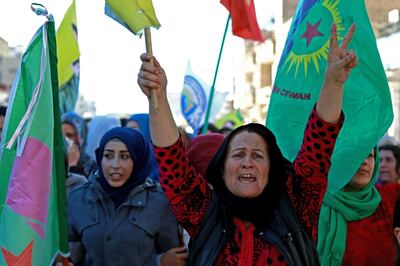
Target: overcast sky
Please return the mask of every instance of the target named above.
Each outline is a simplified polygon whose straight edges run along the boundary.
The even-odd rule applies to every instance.
[[[139,55],[145,51],[144,38],[140,39],[109,18],[104,15],[104,1],[76,0],[80,50],[81,54],[81,79],[80,90],[82,95],[88,100],[96,101],[97,114],[147,112],[147,104],[136,83],[137,74],[140,64]],[[218,55],[228,12],[217,0],[153,0],[157,16],[162,26],[157,30],[152,28],[153,52],[167,71],[169,82],[168,90],[177,93],[181,91],[187,63],[189,59],[194,72],[211,85],[213,78]],[[10,46],[22,45],[26,47],[37,29],[44,22],[44,18],[36,16],[30,9],[31,1],[23,0],[2,0],[0,22],[0,36],[9,42]],[[233,76],[236,76],[235,81],[237,89],[243,87],[243,69],[244,47],[243,40],[232,35],[230,27],[226,40],[216,87],[219,91],[228,91],[232,88]],[[43,0],[38,2],[44,5],[55,18],[56,28],[60,24],[65,12],[70,4],[71,0]],[[275,9],[268,5],[280,1],[266,1],[256,0],[258,21],[264,28],[273,15]]]

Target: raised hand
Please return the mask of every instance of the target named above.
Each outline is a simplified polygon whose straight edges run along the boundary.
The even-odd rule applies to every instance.
[[[331,83],[331,85],[338,86],[342,87],[347,79],[350,73],[351,69],[357,65],[357,58],[354,52],[347,50],[348,46],[351,41],[355,28],[354,23],[349,29],[340,46],[338,45],[337,34],[337,28],[334,23],[331,28],[330,46],[330,50],[328,55],[327,66],[327,70],[325,78],[325,82]]]
[[[142,61],[141,67],[139,71],[137,81],[139,86],[143,92],[148,98],[149,102],[149,107],[151,106],[150,102],[152,95],[152,90],[156,91],[156,96],[158,99],[158,112],[149,112],[150,116],[150,124],[152,141],[154,145],[161,147],[167,147],[175,143],[179,137],[179,132],[177,129],[169,104],[166,91],[167,81],[166,73],[159,63],[156,58],[147,53],[145,53],[140,56],[140,60]]]
[[[72,142],[67,148],[68,154],[68,161],[69,167],[76,166],[77,166],[79,161],[80,155],[80,151],[78,146],[76,143]]]
[[[155,57],[153,57],[149,54],[145,53],[140,56],[142,64],[138,74],[138,78],[137,81],[139,86],[145,95],[149,98],[151,97],[151,90],[157,90],[157,97],[162,93],[166,93],[167,79],[165,72]],[[154,64],[149,61],[153,58]]]

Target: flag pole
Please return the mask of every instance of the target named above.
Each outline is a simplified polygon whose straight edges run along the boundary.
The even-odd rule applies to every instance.
[[[218,72],[222,54],[223,49],[229,24],[231,16],[229,14],[227,19],[225,28],[219,53],[218,59],[216,67],[213,81],[210,92],[205,119],[204,125],[201,133],[204,134],[207,132],[209,123],[208,122],[210,114],[213,99],[215,90],[215,86]]]
[[[151,55],[150,62],[152,64],[154,64],[152,48],[152,44],[151,37],[150,27],[146,27],[144,30],[145,36],[146,52]],[[155,90],[151,90],[151,98],[150,105],[153,113],[158,113],[158,100],[157,95]]]

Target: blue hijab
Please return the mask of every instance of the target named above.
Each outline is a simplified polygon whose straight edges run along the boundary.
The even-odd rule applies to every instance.
[[[155,157],[150,151],[150,145],[139,131],[134,129],[122,127],[115,127],[104,134],[96,151],[96,160],[99,167],[98,172],[100,177],[98,180],[104,190],[113,201],[116,209],[122,204],[132,190],[139,185],[143,184],[150,175],[153,167],[151,158]],[[111,139],[118,139],[124,143],[127,147],[134,164],[133,170],[129,178],[123,186],[119,187],[113,187],[109,185],[104,176],[101,164],[105,146]]]
[[[79,115],[77,113],[70,111],[72,112],[67,112],[62,115],[61,119],[62,123],[67,123],[74,127],[79,137],[80,141],[79,146],[80,144],[80,149],[84,150],[83,149],[85,143],[87,135],[87,128],[85,120]]]
[[[96,116],[91,119],[89,126],[87,139],[87,143],[85,151],[94,161],[95,159],[95,149],[99,146],[101,138],[106,132],[115,127],[120,127],[121,125],[120,121],[118,118],[110,116]]]
[[[129,121],[134,121],[138,124],[139,128],[139,129],[147,141],[151,142],[150,128],[149,123],[149,114],[141,113],[139,114],[135,114],[129,117],[128,120]]]
[[[141,113],[137,114],[135,114],[129,117],[127,121],[134,121],[138,124],[139,128],[138,129],[143,135],[146,140],[150,143],[152,143],[151,140],[150,128],[149,121],[149,114]],[[153,167],[152,172],[150,178],[158,182],[159,182],[159,175],[158,164],[155,158],[155,156],[152,156],[152,163]],[[150,145],[150,150],[154,155],[154,151],[152,145]]]

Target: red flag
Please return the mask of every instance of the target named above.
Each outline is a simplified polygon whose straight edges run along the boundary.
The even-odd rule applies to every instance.
[[[227,8],[230,13],[232,20],[232,26],[233,34],[237,36],[241,37],[245,39],[249,39],[262,42],[264,40],[262,36],[261,31],[257,22],[255,8],[253,0],[220,0],[221,4]]]

